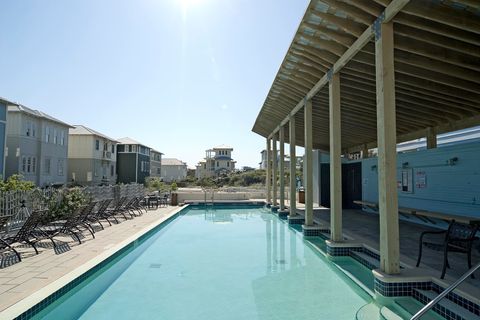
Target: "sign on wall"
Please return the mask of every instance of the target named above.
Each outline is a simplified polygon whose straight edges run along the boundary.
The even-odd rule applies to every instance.
[[[416,188],[422,189],[420,188],[426,188],[427,184],[426,183],[426,172],[424,171],[417,171],[416,174],[416,180],[415,178],[416,184]]]

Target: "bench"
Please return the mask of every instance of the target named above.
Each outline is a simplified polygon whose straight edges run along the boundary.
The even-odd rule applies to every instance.
[[[419,209],[404,207],[399,207],[398,210],[401,215],[408,219],[410,215],[415,217],[425,222],[436,224],[436,223],[433,219],[437,219],[442,220],[448,222],[454,220],[461,223],[468,224],[480,224],[480,218],[476,217],[469,217],[452,214],[449,214]],[[374,210],[378,211],[379,208],[378,203],[366,201],[355,200],[354,203]]]

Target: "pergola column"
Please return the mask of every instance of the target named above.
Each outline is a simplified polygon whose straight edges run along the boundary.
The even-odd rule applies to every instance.
[[[305,176],[305,226],[313,226],[313,157],[312,124],[312,100],[305,99],[304,121],[305,133],[305,162],[304,164]]]
[[[378,150],[378,174],[380,234],[380,269],[388,274],[399,274],[399,235],[398,204],[396,166],[396,118],[394,64],[394,45],[393,22],[383,23],[377,21],[375,31],[376,88],[377,100],[377,128]]]
[[[427,149],[432,149],[437,148],[437,136],[435,128],[430,127],[428,128],[427,129],[426,139],[427,141]]]
[[[331,241],[343,241],[342,230],[342,178],[341,141],[341,117],[340,94],[340,73],[336,73],[332,75],[329,85],[329,104],[330,148],[330,174],[331,206],[330,210],[331,220]]]
[[[269,138],[267,138],[266,141],[266,159],[267,163],[266,174],[266,200],[267,204],[271,204],[271,154],[271,142]]]
[[[278,158],[277,151],[277,134],[275,133],[272,137],[273,148],[272,149],[272,188],[273,192],[272,199],[272,204],[273,208],[278,206],[277,195],[277,162]]]
[[[285,183],[284,172],[285,174],[284,165],[284,159],[285,155],[284,148],[284,126],[280,126],[279,131],[280,154],[279,167],[280,190],[280,197],[279,195],[280,201],[280,211],[284,211],[285,209]]]
[[[291,116],[289,120],[289,134],[290,156],[290,202],[289,213],[290,217],[296,216],[296,142],[295,129],[296,131],[295,116]]]

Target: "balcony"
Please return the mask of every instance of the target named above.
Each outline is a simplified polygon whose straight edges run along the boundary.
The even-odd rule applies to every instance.
[[[109,151],[103,151],[103,154],[102,159],[105,160],[111,160],[112,158],[112,153]]]

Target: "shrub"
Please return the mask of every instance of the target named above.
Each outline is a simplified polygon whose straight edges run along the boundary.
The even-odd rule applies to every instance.
[[[0,181],[0,191],[26,191],[34,189],[35,187],[34,183],[30,181],[23,180],[23,176],[15,174],[15,175],[10,176],[6,181]]]

